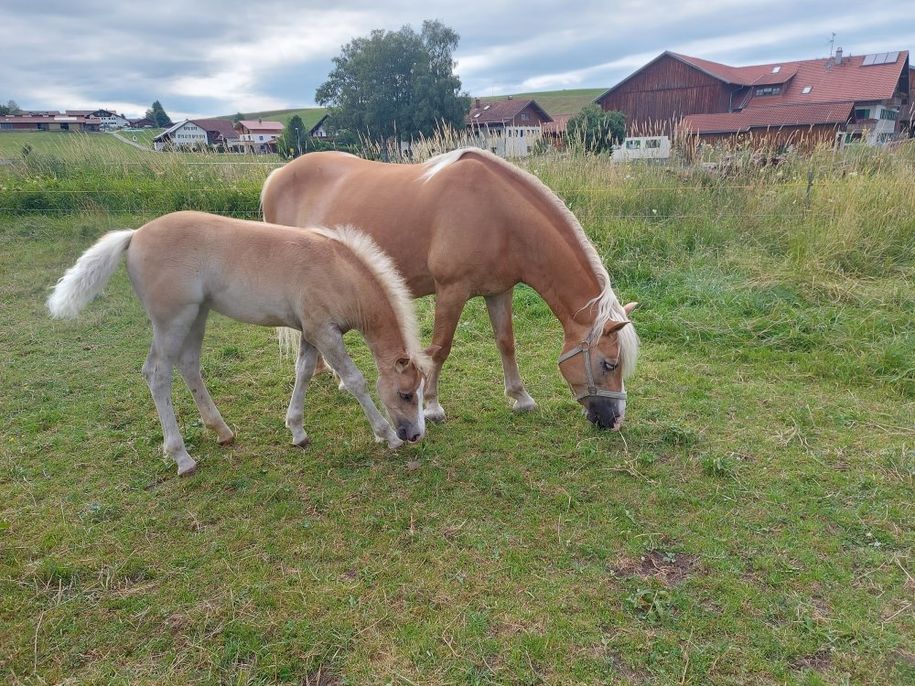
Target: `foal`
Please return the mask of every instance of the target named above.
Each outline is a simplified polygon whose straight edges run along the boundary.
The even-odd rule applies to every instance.
[[[296,446],[306,447],[310,441],[303,427],[304,397],[319,351],[362,405],[377,441],[385,441],[392,448],[421,439],[424,433],[423,386],[428,362],[420,347],[410,295],[392,263],[368,236],[352,228],[301,230],[195,212],[176,212],[154,220],[139,229],[109,232],[84,253],[59,281],[46,303],[53,317],[75,317],[103,288],[125,253],[129,278],[152,323],[153,341],[143,369],[162,424],[165,452],[177,462],[179,476],[194,472],[197,463],[187,454],[171,401],[172,369],[176,365],[192,393],[205,425],[216,433],[219,444],[232,443],[234,435],[221,416],[204,385],[200,371],[200,349],[210,308],[239,321],[266,326],[286,326],[302,332],[296,365],[295,383],[285,420]],[[367,391],[366,381],[344,348],[342,335],[352,328],[362,332],[379,368],[378,395],[397,431],[379,412]]]

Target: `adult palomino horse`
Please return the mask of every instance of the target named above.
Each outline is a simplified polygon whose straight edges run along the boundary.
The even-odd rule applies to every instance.
[[[271,173],[261,193],[265,221],[294,226],[352,224],[366,230],[395,261],[414,297],[435,293],[436,301],[432,345],[428,350],[434,364],[426,385],[426,418],[444,420],[444,412],[438,400],[438,376],[451,347],[455,329],[465,302],[472,296],[484,296],[502,360],[506,394],[520,411],[537,407],[523,385],[516,362],[512,320],[512,289],[519,281],[528,284],[541,295],[564,328],[564,347],[559,359],[560,370],[592,423],[617,430],[625,413],[624,379],[635,367],[639,341],[627,317],[636,304],[621,305],[613,291],[607,271],[574,215],[538,178],[485,151],[469,147],[447,153],[422,164],[404,165],[369,162],[348,154],[333,152],[308,154]]]
[[[302,230],[194,212],[178,212],[155,219],[139,229],[109,232],[87,250],[59,281],[47,303],[53,317],[73,317],[101,291],[126,252],[127,271],[135,291],[153,323],[153,342],[143,368],[162,424],[165,452],[177,462],[179,475],[194,472],[196,465],[184,446],[171,401],[172,368],[176,365],[193,395],[205,425],[217,434],[219,444],[230,444],[234,438],[205,387],[200,372],[200,352],[207,316],[211,309],[241,321],[260,325],[290,327],[302,332],[296,367],[295,384],[285,420],[295,444],[304,448],[310,442],[303,426],[304,397],[320,351],[361,405],[377,439],[397,448],[403,440],[418,441],[424,433],[422,402],[425,371],[430,363],[420,348],[415,317],[408,291],[393,265],[368,236],[352,228]],[[378,366],[378,394],[397,430],[381,415],[368,393],[365,380],[347,353],[341,335],[349,329],[361,330]]]

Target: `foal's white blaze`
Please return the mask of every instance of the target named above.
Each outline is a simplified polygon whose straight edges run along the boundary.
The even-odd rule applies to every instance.
[[[421,380],[417,390],[417,423],[420,435],[420,439],[424,436],[425,432],[424,400],[423,395],[425,379],[421,379]]]

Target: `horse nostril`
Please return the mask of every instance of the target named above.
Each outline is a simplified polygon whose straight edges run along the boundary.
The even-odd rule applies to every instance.
[[[413,443],[417,442],[420,439],[421,435],[419,432],[414,433],[409,440]]]
[[[408,434],[406,429],[402,427],[398,429],[397,434],[400,439],[403,440],[407,440]]]

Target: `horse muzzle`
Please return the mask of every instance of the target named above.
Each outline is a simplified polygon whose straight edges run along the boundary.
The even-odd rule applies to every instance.
[[[397,436],[402,440],[412,443],[416,443],[422,438],[424,433],[422,429],[413,424],[399,424],[397,430]]]
[[[598,396],[589,396],[582,400],[588,420],[597,427],[603,429],[619,430],[624,416],[624,405],[620,400]]]

